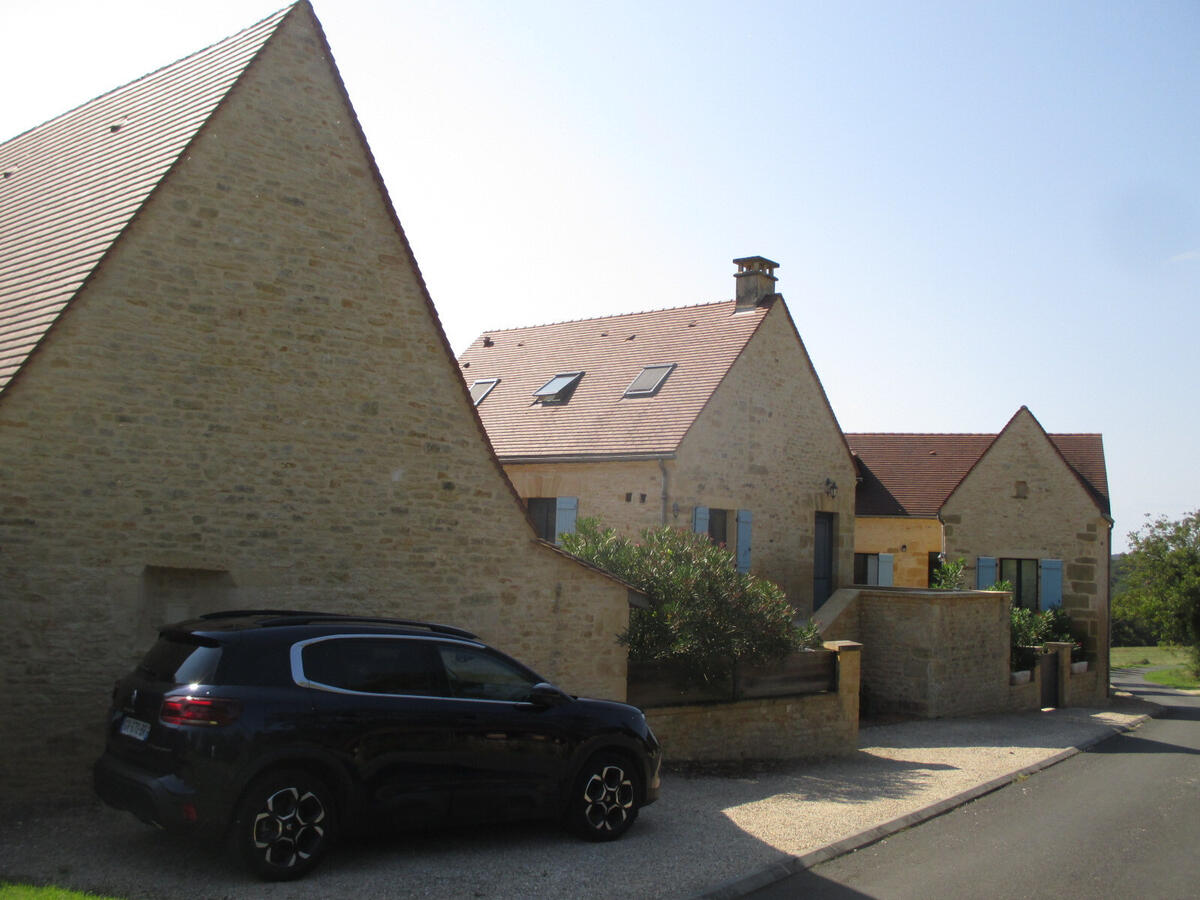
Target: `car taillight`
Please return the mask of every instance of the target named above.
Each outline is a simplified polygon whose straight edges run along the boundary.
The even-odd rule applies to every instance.
[[[160,720],[166,724],[187,725],[222,726],[228,725],[235,721],[240,713],[240,704],[234,700],[185,696],[165,697],[160,710]]]

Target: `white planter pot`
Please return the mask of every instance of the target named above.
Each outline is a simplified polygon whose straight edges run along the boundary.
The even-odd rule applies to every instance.
[[[1032,672],[1029,670],[1022,670],[1020,671],[1015,671],[1010,673],[1010,685],[1018,685],[1030,683]]]
[[[1071,673],[1076,674],[1085,673],[1088,669],[1088,661],[1084,660],[1085,661],[1073,662],[1071,664]]]

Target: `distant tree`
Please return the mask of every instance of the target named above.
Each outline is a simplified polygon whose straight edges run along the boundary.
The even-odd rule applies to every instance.
[[[713,544],[707,536],[667,526],[643,530],[640,542],[631,541],[593,519],[579,519],[575,533],[562,535],[564,549],[632,584],[646,594],[650,608],[631,610],[630,626],[619,638],[636,661],[673,660],[681,666],[689,679],[699,683],[731,684],[739,666],[777,661],[805,646],[820,645],[815,626],[796,627],[793,611],[782,590],[772,582],[737,570],[736,561],[731,551]]]
[[[1130,550],[1123,560],[1119,607],[1122,611],[1149,624],[1164,641],[1183,645],[1191,649],[1193,669],[1200,675],[1200,509],[1175,522],[1162,516],[1129,535]]]

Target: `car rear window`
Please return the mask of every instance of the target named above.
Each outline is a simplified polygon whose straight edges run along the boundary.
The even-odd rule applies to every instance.
[[[221,657],[221,647],[202,644],[198,640],[180,636],[163,636],[145,656],[138,666],[138,672],[155,681],[188,684],[192,683],[211,684],[215,682],[216,670]]]

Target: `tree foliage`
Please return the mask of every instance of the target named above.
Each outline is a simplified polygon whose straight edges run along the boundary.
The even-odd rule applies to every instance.
[[[714,545],[706,536],[667,526],[643,530],[638,543],[624,537],[593,519],[579,519],[575,533],[562,536],[564,549],[632,584],[648,596],[649,608],[632,610],[629,627],[619,638],[635,661],[668,660],[679,663],[689,678],[703,683],[731,683],[739,666],[777,661],[806,645],[818,644],[815,627],[797,628],[793,623],[794,611],[780,588],[772,582],[737,570],[735,558],[726,548]]]
[[[1200,509],[1176,521],[1161,517],[1147,524],[1140,530],[1129,535],[1130,549],[1124,560],[1120,596],[1114,602],[1127,616],[1149,624],[1163,641],[1191,647],[1193,667],[1200,673]]]

